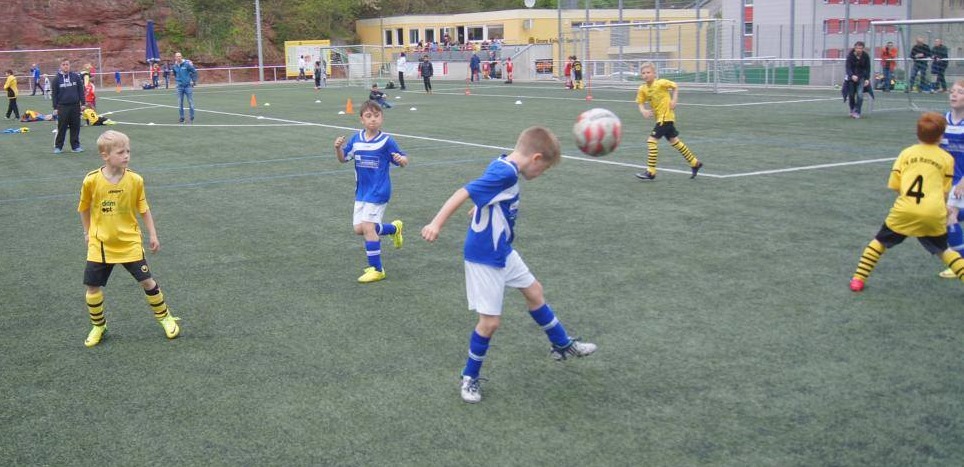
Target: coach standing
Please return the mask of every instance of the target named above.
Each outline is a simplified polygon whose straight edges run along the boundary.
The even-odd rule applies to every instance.
[[[197,72],[190,60],[185,60],[180,52],[176,52],[174,64],[172,67],[172,72],[175,80],[179,102],[179,123],[185,123],[184,104],[185,97],[188,99],[190,123],[193,123],[195,116],[195,110],[193,98],[193,87],[197,79]]]
[[[81,106],[85,104],[84,97],[84,85],[83,80],[79,74],[70,71],[70,61],[64,58],[60,65],[60,71],[55,78],[51,91],[53,107],[58,116],[58,125],[54,153],[58,154],[62,152],[67,129],[70,129],[70,144],[73,152],[83,152],[80,142]]]

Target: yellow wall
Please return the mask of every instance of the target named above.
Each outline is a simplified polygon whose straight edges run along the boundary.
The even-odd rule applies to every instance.
[[[556,43],[559,33],[557,11],[520,9],[490,12],[449,15],[417,15],[379,18],[360,20],[356,22],[356,32],[362,44],[383,48],[385,54],[381,61],[391,61],[393,54],[411,50],[409,30],[418,29],[420,39],[425,40],[425,30],[433,27],[436,31],[436,41],[441,41],[443,27],[450,27],[452,39],[456,39],[456,27],[463,26],[502,25],[504,38],[506,44],[547,43]],[[664,56],[676,58],[678,37],[682,34],[681,55],[695,58],[696,24],[688,24],[663,30],[660,39],[660,50]],[[582,31],[572,31],[572,24],[586,22],[585,10],[563,10],[562,24],[565,55],[580,54],[581,47],[570,43],[572,39],[581,41]],[[610,47],[610,27],[590,32],[590,56],[594,59],[604,59],[616,54],[616,47]],[[655,52],[655,44],[650,51],[650,32],[645,30],[633,30],[630,35],[631,46],[622,48],[624,54]],[[623,22],[655,21],[655,9],[623,9]],[[689,20],[696,19],[696,12],[692,10],[670,10],[662,9],[659,21]],[[620,16],[618,10],[612,9],[600,10],[590,10],[589,22],[616,22]],[[393,31],[393,45],[383,45],[384,32],[387,28]],[[404,45],[397,45],[394,30],[402,28]],[[701,51],[706,52],[706,37],[705,32],[702,37]],[[558,57],[557,45],[552,56]],[[701,14],[701,18],[707,18],[705,9]]]

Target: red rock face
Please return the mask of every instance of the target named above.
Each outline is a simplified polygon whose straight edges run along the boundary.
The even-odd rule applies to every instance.
[[[164,38],[164,26],[169,18],[178,16],[168,0],[2,0],[0,10],[0,50],[62,49],[84,47],[100,47],[102,64],[100,72],[147,70],[145,58],[145,38],[147,20],[154,20],[162,60],[173,60],[174,46]],[[56,72],[61,58],[70,58],[72,70],[79,72],[88,61],[97,67],[96,52],[63,52],[0,54],[0,70],[13,69],[16,75],[27,75],[32,63],[38,63],[43,73],[52,74]],[[188,56],[197,66],[207,67],[232,65],[249,65],[256,62],[256,51],[233,50],[222,56]],[[273,32],[265,28],[265,60],[281,60],[282,54],[269,42]],[[183,22],[193,22],[192,17]],[[193,34],[193,28],[186,33]]]
[[[146,68],[144,57],[146,23],[149,18],[160,24],[172,13],[166,1],[120,0],[7,0],[0,18],[0,50],[48,49],[86,47],[100,47],[103,70],[130,70]],[[91,52],[64,52],[55,52],[14,54],[0,54],[0,67],[14,69],[16,74],[27,73],[32,63],[39,63],[44,73],[55,73],[61,56],[72,60],[72,69],[79,71],[85,62],[90,61],[96,66],[96,55]]]

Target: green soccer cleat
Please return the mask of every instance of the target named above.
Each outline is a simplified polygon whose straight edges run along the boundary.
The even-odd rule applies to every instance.
[[[957,276],[952,269],[948,268],[947,268],[939,273],[939,277],[947,279],[953,279],[957,278]]]
[[[403,221],[399,220],[394,220],[391,224],[396,227],[396,233],[390,235],[393,242],[394,248],[398,249],[402,248],[404,242],[403,237]]]
[[[106,330],[106,325],[96,326],[95,324],[92,328],[83,344],[89,348],[91,348],[99,344]]]
[[[373,267],[369,267],[364,270],[364,274],[358,278],[358,283],[370,283],[380,281],[386,278],[385,270],[379,271]]]
[[[179,334],[180,330],[178,322],[181,319],[168,314],[168,316],[158,321],[163,328],[168,339],[172,339],[176,338]]]

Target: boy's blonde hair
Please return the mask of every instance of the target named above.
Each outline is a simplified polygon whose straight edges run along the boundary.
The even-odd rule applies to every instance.
[[[959,87],[964,88],[964,79],[957,79],[952,85],[952,87],[956,86]]]
[[[639,69],[640,73],[644,68],[649,68],[655,72],[656,71],[656,67],[654,63],[652,62],[645,62],[640,65]]]
[[[98,152],[103,155],[107,155],[115,148],[122,145],[129,145],[130,141],[129,137],[123,133],[115,130],[107,130],[98,137],[97,142]]]
[[[560,143],[557,137],[548,128],[540,126],[532,126],[523,131],[520,135],[515,146],[515,151],[527,156],[530,156],[537,153],[541,153],[544,160],[551,166],[558,164],[561,160],[561,154]]]

